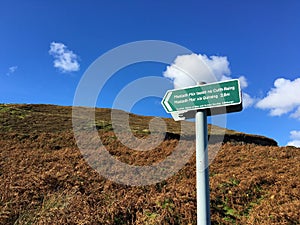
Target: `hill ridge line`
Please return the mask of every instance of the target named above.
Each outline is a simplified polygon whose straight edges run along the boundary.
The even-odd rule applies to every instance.
[[[1,127],[0,131],[12,131],[16,130],[20,133],[30,133],[34,131],[39,132],[49,132],[53,131],[57,132],[72,129],[72,112],[73,106],[62,106],[51,104],[0,104],[0,112],[4,121],[0,121]],[[209,132],[209,138],[213,136],[217,138],[209,139],[211,144],[214,144],[213,139],[222,140],[223,135],[223,143],[230,142],[244,144],[255,144],[265,146],[278,146],[277,142],[273,139],[261,135],[249,134],[215,126],[210,124],[208,128],[212,133]],[[100,130],[103,126],[112,131],[111,112],[116,111],[122,114],[127,114],[129,117],[130,126],[132,131],[149,134],[149,128],[148,124],[151,119],[155,118],[155,116],[145,116],[123,111],[123,110],[107,108],[95,108],[95,120],[96,128]],[[172,119],[159,117],[165,121],[167,125],[166,135],[165,139],[176,139],[185,138],[192,139],[195,135],[194,126],[194,122],[186,121],[182,121],[189,126],[187,133],[180,135],[180,122],[176,122]],[[94,110],[94,108],[90,107],[74,106],[84,110]]]

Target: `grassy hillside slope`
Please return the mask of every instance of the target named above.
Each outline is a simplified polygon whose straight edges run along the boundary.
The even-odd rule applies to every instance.
[[[111,182],[93,170],[85,161],[75,143],[72,128],[71,107],[66,107],[47,105],[0,105],[0,224],[196,224],[195,153],[190,159],[188,163],[175,175],[160,183],[139,187],[132,187]],[[273,139],[227,130],[224,143],[210,167],[211,211],[212,224],[300,224],[300,165],[300,152],[298,148],[290,147],[278,147]],[[111,154],[117,159],[132,165],[151,165],[162,160],[172,153],[179,141],[179,124],[170,119],[166,119],[168,130],[165,140],[155,149],[144,152],[131,150],[119,142],[112,129],[110,114],[111,109],[96,109],[96,127],[102,141]],[[143,138],[150,134],[148,124],[152,117],[130,115],[131,129],[137,137]],[[191,122],[190,128],[184,135],[194,147],[194,126]],[[211,144],[208,149],[213,152],[218,145]],[[210,135],[218,135],[218,128]]]

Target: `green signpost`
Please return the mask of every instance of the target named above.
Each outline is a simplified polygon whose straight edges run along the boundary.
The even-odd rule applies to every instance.
[[[221,107],[225,107],[237,105],[241,105],[242,100],[241,97],[241,92],[239,82],[236,78],[233,80],[225,81],[214,83],[207,84],[180,89],[169,90],[165,95],[162,101],[162,104],[166,111],[169,113],[181,111],[186,111],[203,109],[207,109]]]
[[[240,85],[238,79],[225,81],[219,82],[172,90],[167,91],[161,103],[167,112],[171,114],[174,120],[183,120],[186,118],[195,118],[196,137],[196,177],[197,199],[197,225],[210,225],[210,205],[209,186],[208,153],[207,115],[212,115],[233,112],[237,112],[242,110],[242,99]]]

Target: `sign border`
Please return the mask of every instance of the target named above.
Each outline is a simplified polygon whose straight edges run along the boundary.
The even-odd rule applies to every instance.
[[[239,79],[233,79],[229,80],[221,81],[210,83],[198,85],[190,86],[183,88],[171,89],[173,90],[168,90],[164,96],[161,102],[161,104],[164,108],[167,113],[186,113],[190,111],[205,110],[215,108],[219,108],[226,107],[226,108],[230,106],[239,105],[242,103],[242,93]],[[206,86],[216,84],[220,84],[229,82],[233,82],[231,81],[236,81],[238,82],[239,100],[241,100],[237,103],[223,105],[210,107],[204,107],[192,109],[180,110],[169,111],[167,108],[167,107],[164,102],[166,101],[167,95],[169,95],[169,93],[171,93],[175,91],[184,90],[201,86]],[[169,107],[171,107],[170,104]]]

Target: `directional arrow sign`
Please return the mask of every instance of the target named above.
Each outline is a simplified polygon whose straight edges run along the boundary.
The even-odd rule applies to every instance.
[[[240,85],[239,80],[235,79],[233,80],[223,81],[221,82],[211,83],[199,86],[195,86],[182,89],[176,89],[167,91],[161,103],[165,109],[169,113],[179,112],[181,111],[186,112],[194,110],[203,109],[224,107],[240,105],[241,106],[242,102]],[[233,111],[240,111],[242,107],[238,107],[238,110],[230,110]]]

